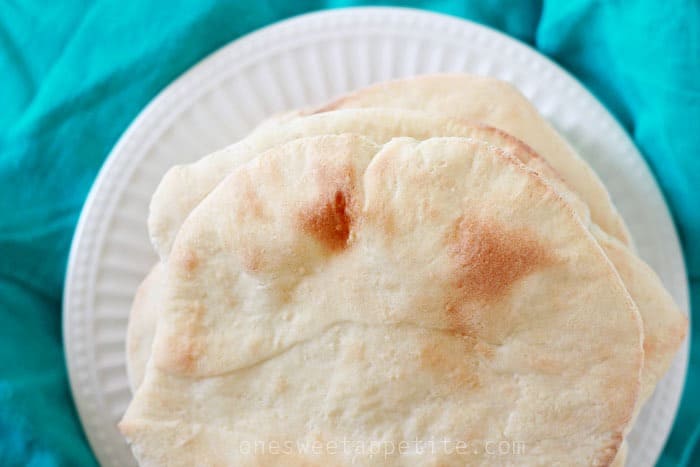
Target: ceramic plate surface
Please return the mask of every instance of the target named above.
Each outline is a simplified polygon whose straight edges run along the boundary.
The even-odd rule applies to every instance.
[[[157,96],[126,131],[102,168],[85,205],[72,245],[64,298],[64,340],[72,390],[88,439],[103,466],[128,466],[136,464],[116,426],[130,399],[125,366],[125,334],[129,308],[136,288],[156,259],[148,239],[146,222],[149,199],[166,169],[175,164],[193,161],[240,138],[262,120],[278,111],[320,103],[336,95],[374,82],[426,73],[463,71],[492,76],[514,83],[574,146],[599,174],[629,227],[642,257],[654,268],[686,314],[688,307],[686,275],[679,242],[665,202],[643,159],[617,122],[578,82],[552,62],[526,46],[491,29],[450,17],[412,10],[383,8],[363,8],[310,14],[275,24],[229,44],[191,69]],[[653,466],[673,423],[685,377],[688,349],[687,342],[640,416],[630,436],[629,466]]]

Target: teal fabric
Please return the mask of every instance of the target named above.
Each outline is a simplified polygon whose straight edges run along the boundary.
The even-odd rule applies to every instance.
[[[61,342],[61,298],[67,254],[79,212],[96,173],[120,134],[156,93],[204,56],[239,36],[280,19],[316,9],[367,4],[359,1],[250,1],[174,0],[157,2],[0,0],[0,465],[61,466],[88,466],[96,463],[76,417],[67,382]],[[670,205],[683,242],[691,282],[693,305],[700,304],[700,130],[700,4],[695,1],[605,1],[427,0],[393,4],[420,7],[471,19],[501,30],[536,47],[577,76],[617,116],[648,160]],[[693,347],[687,384],[678,418],[659,465],[700,465],[700,353]],[[694,338],[699,339],[700,325],[693,325]]]

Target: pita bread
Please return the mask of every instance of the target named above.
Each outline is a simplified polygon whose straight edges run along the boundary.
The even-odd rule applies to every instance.
[[[219,182],[222,178],[236,167],[252,159],[258,152],[273,146],[299,137],[350,132],[361,134],[378,143],[385,143],[395,136],[407,136],[423,140],[435,136],[458,136],[475,138],[492,144],[513,155],[545,178],[573,208],[576,213],[590,229],[620,274],[632,297],[637,304],[643,320],[647,339],[643,387],[644,401],[652,393],[656,384],[667,369],[686,333],[687,319],[678,309],[656,274],[624,245],[592,224],[587,206],[537,153],[518,140],[496,129],[466,123],[461,120],[437,116],[418,111],[396,111],[389,109],[348,109],[295,118],[276,125],[269,124],[264,131],[256,131],[248,138],[237,144],[208,156],[193,164],[173,168],[165,176],[153,198],[150,221],[161,219],[149,225],[167,225],[168,229],[154,229],[160,233],[161,245],[168,246],[181,222],[189,213],[184,210],[194,208]]]
[[[412,439],[519,441],[527,447],[517,458],[495,459],[482,449],[471,453],[467,459],[454,453],[397,451],[382,457],[343,452],[297,453],[298,465],[442,465],[490,465],[509,462],[521,465],[609,465],[615,457],[634,411],[642,362],[641,324],[635,306],[600,247],[566,202],[534,172],[489,144],[466,138],[396,139],[380,147],[357,135],[304,138],[275,148],[234,171],[192,212],[179,231],[167,264],[158,326],[147,374],[120,426],[142,466],[211,464],[238,465],[279,465],[279,459],[240,450],[241,442],[337,441],[344,437],[367,444],[374,440],[393,445]]]
[[[152,242],[161,259],[166,260],[177,231],[184,220],[194,208],[235,166],[246,162],[259,152],[296,138],[328,134],[353,133],[365,135],[380,143],[399,135],[425,139],[435,136],[474,136],[476,132],[489,133],[496,144],[521,146],[521,142],[502,131],[456,119],[439,116],[419,111],[406,110],[399,112],[389,109],[351,109],[302,118],[285,114],[264,123],[248,137],[235,144],[206,156],[191,164],[174,166],[166,173],[151,200],[148,223]],[[565,186],[558,174],[533,150],[522,151],[524,162],[539,172],[544,172],[549,180],[559,186]],[[568,200],[583,217],[589,218],[588,207],[575,195]],[[570,192],[568,187],[561,191]]]
[[[656,274],[646,263],[635,255],[622,243],[600,231],[597,227],[593,226],[591,231],[617,270],[627,289],[637,305],[641,315],[645,332],[644,340],[645,360],[642,375],[642,401],[646,401],[652,394],[656,386],[668,369],[676,352],[687,335],[688,319],[677,307],[673,299]]]
[[[127,367],[127,374],[132,394],[140,386],[150,354],[157,321],[157,310],[161,288],[161,282],[163,278],[163,267],[161,263],[157,263],[151,270],[137,290],[131,309],[128,322],[126,343]]]
[[[628,444],[626,438],[622,443],[621,447],[612,463],[611,462],[610,467],[624,467],[626,463],[627,456],[628,450]]]
[[[593,170],[540,114],[534,106],[513,85],[494,78],[465,74],[446,74],[421,76],[377,84],[354,92],[313,111],[318,112],[341,109],[369,107],[384,107],[428,111],[439,115],[460,118],[489,125],[501,129],[526,143],[545,159],[572,189],[590,208],[592,220],[606,232],[628,245],[632,242],[624,222],[614,206],[605,187]]]

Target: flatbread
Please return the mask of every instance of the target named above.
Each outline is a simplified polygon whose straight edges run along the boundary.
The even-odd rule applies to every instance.
[[[606,235],[593,225],[592,230],[595,237],[617,270],[627,289],[637,305],[641,315],[645,332],[644,340],[645,360],[642,375],[642,396],[640,400],[644,402],[652,395],[657,384],[665,374],[681,344],[687,335],[688,325],[688,318],[681,312],[655,272],[642,260],[631,252],[628,248],[616,239]]]
[[[318,441],[324,449],[284,456],[284,465],[489,465],[511,463],[522,465],[610,465],[631,421],[639,390],[643,353],[640,318],[620,279],[586,227],[551,186],[518,161],[486,143],[467,138],[395,139],[381,147],[358,135],[307,137],[276,147],[231,173],[188,217],[178,234],[166,267],[162,304],[152,356],[143,381],[120,426],[141,465],[281,465],[279,454],[241,449],[242,443],[275,443]],[[465,454],[399,448],[382,456],[328,448],[344,439],[369,446],[372,441],[395,447],[412,440],[474,440],[524,444],[524,451],[496,458],[481,448]]]
[[[610,467],[625,467],[628,451],[628,443],[625,438],[622,443],[621,447],[612,463],[611,462]]]
[[[166,260],[177,231],[184,220],[194,208],[235,166],[246,162],[259,152],[299,137],[328,134],[353,133],[365,135],[380,143],[399,135],[425,139],[435,136],[473,136],[474,132],[490,132],[496,140],[493,144],[500,144],[522,146],[520,141],[497,129],[459,119],[450,118],[419,111],[371,108],[373,109],[353,109],[300,118],[285,114],[263,124],[246,138],[235,144],[206,156],[193,163],[174,166],[164,176],[151,200],[148,223],[151,240],[162,261]],[[529,149],[522,152],[525,162],[538,172],[543,172],[551,182],[563,186],[564,182],[550,165],[535,152]],[[567,200],[585,217],[589,219],[588,207],[576,195]],[[562,191],[571,192],[568,187]]]
[[[146,365],[151,353],[152,342],[154,337],[158,314],[157,310],[160,294],[162,288],[161,283],[164,271],[161,263],[156,263],[138,288],[134,298],[129,316],[126,342],[127,374],[132,394],[139,387],[143,379]]]
[[[236,167],[247,162],[259,152],[273,146],[299,137],[328,134],[359,133],[378,143],[383,143],[395,136],[408,136],[418,139],[425,139],[435,136],[459,136],[476,138],[494,145],[508,152],[541,175],[555,188],[592,232],[618,271],[641,313],[646,335],[646,358],[643,376],[643,401],[650,396],[659,380],[667,370],[674,355],[687,333],[687,319],[679,310],[656,274],[626,246],[593,224],[587,206],[543,159],[534,151],[523,143],[502,131],[480,125],[469,124],[462,120],[438,116],[418,111],[367,108],[341,110],[290,119],[276,125],[270,124],[263,130],[257,131],[241,142],[204,158],[193,164],[175,167],[166,174],[152,200],[151,226],[160,225],[168,228],[153,228],[152,232],[160,232],[161,245],[168,247],[184,217],[219,183],[222,178]]]
[[[322,112],[339,109],[373,107],[386,107],[413,110],[424,110],[440,115],[480,122],[503,130],[526,143],[546,160],[572,189],[590,208],[592,220],[604,231],[627,245],[631,245],[631,238],[623,221],[613,204],[605,187],[594,171],[541,115],[533,105],[513,85],[495,78],[466,74],[443,74],[422,76],[382,83],[365,88],[344,96],[311,112]]]

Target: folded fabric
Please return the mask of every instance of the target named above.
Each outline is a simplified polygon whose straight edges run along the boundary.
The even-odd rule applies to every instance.
[[[0,167],[0,351],[0,465],[46,466],[96,464],[72,404],[62,352],[60,304],[66,260],[73,231],[84,199],[102,162],[124,129],[156,93],[192,65],[227,42],[277,20],[316,9],[368,4],[360,1],[189,1],[171,2],[5,2],[0,10]],[[635,140],[656,175],[670,205],[682,239],[690,278],[693,303],[700,301],[700,212],[695,208],[700,196],[700,131],[700,5],[696,2],[601,2],[589,0],[554,2],[500,0],[388,2],[445,12],[495,27],[540,49],[574,74],[614,113]],[[692,397],[700,388],[700,354],[693,349],[682,407],[659,465],[700,465],[700,403]]]

